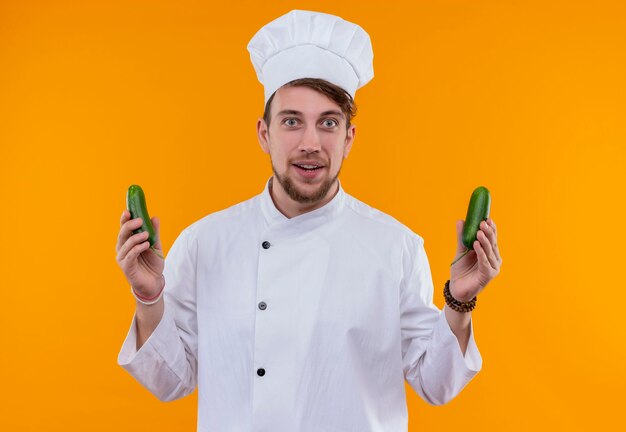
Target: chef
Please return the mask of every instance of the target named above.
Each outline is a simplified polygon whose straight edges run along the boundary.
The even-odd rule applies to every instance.
[[[427,403],[441,406],[455,397],[482,368],[482,359],[475,342],[471,317],[477,296],[499,272],[501,263],[494,221],[483,221],[473,250],[451,265],[450,280],[443,286],[446,304],[441,311],[433,303],[433,284],[423,238],[396,220],[353,197],[343,190],[338,175],[355,139],[354,93],[373,78],[371,39],[361,27],[330,14],[294,10],[262,27],[248,44],[253,67],[265,90],[265,115],[256,122],[260,146],[270,157],[273,173],[257,196],[192,223],[179,234],[164,261],[148,247],[147,233],[132,234],[142,223],[123,211],[117,245],[117,261],[129,282],[137,307],[117,362],[161,401],[177,400],[198,389],[198,432],[406,432],[409,426],[404,381]],[[463,220],[457,221],[457,258],[466,250],[461,241]],[[155,217],[151,219],[158,233],[160,221]],[[163,251],[159,240],[155,249]]]

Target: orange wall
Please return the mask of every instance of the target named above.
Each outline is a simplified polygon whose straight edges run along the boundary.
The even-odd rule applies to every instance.
[[[2,381],[0,431],[195,431],[197,394],[169,404],[158,402],[115,362],[134,310],[134,301],[115,259],[115,245],[127,187],[134,182],[144,187],[151,215],[160,217],[165,251],[184,227],[201,217],[259,193],[270,174],[269,161],[256,142],[255,121],[262,112],[263,91],[250,64],[246,44],[259,27],[294,7],[333,13],[364,26],[373,40],[375,79],[358,92],[357,139],[340,177],[347,192],[399,219],[425,238],[436,288],[435,303],[443,307],[442,291],[456,247],[455,219],[464,218],[470,194],[477,185],[486,185],[492,192],[491,215],[498,225],[503,264],[501,274],[484,290],[473,316],[477,342],[484,359],[483,371],[448,406],[430,407],[407,386],[411,430],[477,431],[609,430],[620,421],[622,390],[626,385],[623,260],[626,115],[626,7],[623,1],[402,1],[394,2],[332,1],[273,2],[143,1],[0,1],[0,191],[1,341],[0,372]]]

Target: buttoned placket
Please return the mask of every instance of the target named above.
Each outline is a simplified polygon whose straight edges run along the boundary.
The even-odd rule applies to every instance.
[[[339,190],[337,195],[324,207],[291,219],[284,216],[274,205],[269,192],[269,183],[261,197],[261,208],[265,222],[265,228],[260,235],[258,246],[257,282],[255,304],[254,357],[253,361],[254,377],[252,384],[252,431],[259,432],[282,430],[291,430],[295,426],[290,423],[290,416],[285,416],[285,407],[290,406],[295,395],[289,393],[294,387],[290,381],[294,375],[294,347],[297,343],[295,330],[285,323],[299,323],[296,306],[299,302],[298,295],[300,273],[288,270],[293,270],[300,265],[299,257],[306,255],[306,245],[320,244],[320,240],[315,238],[315,233],[337,214],[343,202],[343,190]]]
[[[266,240],[261,243],[262,250],[266,250],[270,249],[271,245],[272,244],[268,241]],[[261,367],[259,367],[256,372],[259,377],[264,377],[266,372],[265,368]],[[258,309],[262,311],[266,309],[267,305],[265,302],[261,301],[258,304]]]

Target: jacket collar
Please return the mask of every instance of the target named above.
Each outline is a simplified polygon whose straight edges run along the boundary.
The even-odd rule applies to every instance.
[[[269,229],[287,230],[286,234],[293,234],[312,230],[336,218],[343,209],[345,201],[345,193],[339,180],[339,187],[337,192],[333,198],[323,206],[312,211],[290,218],[288,218],[277,209],[270,194],[270,185],[272,177],[266,183],[263,191],[260,195],[260,206],[266,223]]]

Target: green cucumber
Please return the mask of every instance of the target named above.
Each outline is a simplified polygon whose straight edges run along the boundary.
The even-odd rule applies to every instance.
[[[486,221],[489,216],[491,200],[490,192],[485,186],[479,186],[473,191],[468,208],[467,214],[464,225],[462,235],[462,243],[467,249],[464,253],[455,260],[451,265],[455,263],[471,250],[473,250],[473,245],[477,238],[477,234],[480,228],[480,223],[484,220]]]
[[[154,247],[157,240],[156,233],[148,213],[146,203],[144,192],[139,185],[131,185],[128,189],[126,199],[127,208],[131,216],[131,220],[137,218],[141,218],[143,222],[141,227],[133,231],[133,234],[138,234],[145,231],[149,232],[148,239],[150,245],[150,249],[163,259],[163,257]]]

